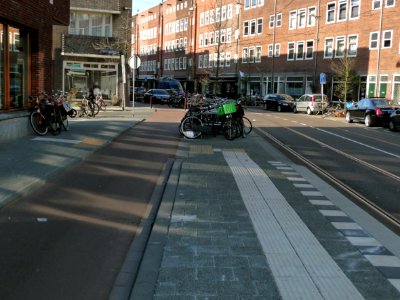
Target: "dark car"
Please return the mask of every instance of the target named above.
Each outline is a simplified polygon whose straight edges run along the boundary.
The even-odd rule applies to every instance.
[[[263,98],[263,106],[265,110],[269,110],[271,109],[279,111],[279,112],[284,111],[291,111],[292,109],[293,104],[293,100],[292,96],[284,94],[266,94]]]
[[[392,131],[398,131],[400,128],[400,108],[399,108],[396,110],[390,115],[389,120],[389,129]]]
[[[166,90],[162,89],[149,89],[144,95],[144,102],[150,103],[150,97],[152,102],[154,104],[158,103],[163,104],[169,103],[168,102],[170,101],[171,97],[170,93]]]
[[[346,114],[345,116],[346,122],[350,123],[354,121],[364,122],[367,127],[378,125],[385,126],[389,124],[390,115],[394,112],[394,108],[388,103],[388,101],[382,98],[364,98],[354,104],[346,109]]]
[[[143,87],[135,87],[134,91],[135,91],[134,95],[135,97],[135,101],[143,101],[144,93],[145,95],[146,89]],[[132,88],[131,86],[130,96],[130,100],[134,99],[133,98],[132,92]]]

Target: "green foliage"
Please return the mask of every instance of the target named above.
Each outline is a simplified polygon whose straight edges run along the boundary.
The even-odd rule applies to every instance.
[[[333,61],[331,65],[331,69],[334,73],[336,83],[333,91],[334,95],[344,101],[353,100],[357,94],[357,90],[359,83],[359,76],[354,68],[355,60],[346,56],[344,57]]]

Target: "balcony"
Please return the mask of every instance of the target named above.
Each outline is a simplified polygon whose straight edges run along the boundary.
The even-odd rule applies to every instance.
[[[62,38],[62,52],[66,55],[70,54],[95,55],[114,56],[118,56],[119,54],[117,49],[115,49],[116,38],[112,37],[103,37],[93,36],[79,35],[65,34]]]

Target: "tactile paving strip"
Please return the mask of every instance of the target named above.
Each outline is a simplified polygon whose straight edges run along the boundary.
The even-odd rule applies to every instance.
[[[282,299],[363,299],[363,297],[303,222],[269,178],[259,166],[251,160],[247,153],[232,151],[223,151],[225,159],[230,167],[242,197],[253,223],[256,232],[281,294]]]
[[[298,188],[303,195],[309,198],[310,203],[316,206],[322,215],[326,217],[336,229],[340,231],[352,245],[358,248],[359,250],[368,260],[374,266],[385,276],[398,291],[400,291],[400,259],[395,256],[378,241],[367,233],[345,213],[338,208],[323,195],[313,186],[309,183],[290,166],[278,161],[269,161],[269,163],[282,173],[289,180],[293,182],[294,186]]]

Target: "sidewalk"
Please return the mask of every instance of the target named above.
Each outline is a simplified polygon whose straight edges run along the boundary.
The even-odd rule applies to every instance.
[[[0,143],[0,208],[20,196],[28,193],[33,189],[44,183],[46,179],[64,168],[85,158],[99,148],[110,142],[124,131],[140,122],[154,111],[145,107],[140,107],[136,108],[133,115],[131,108],[127,108],[124,112],[120,107],[111,107],[107,112],[101,112],[96,118],[81,118],[69,119],[71,127],[69,131],[62,131],[60,135],[56,136],[49,134],[45,136],[39,136],[33,133],[33,129],[31,135],[14,140],[10,142]],[[95,126],[99,122],[108,122],[112,129],[106,130],[101,126]],[[75,122],[79,121],[86,124],[78,129]]]
[[[400,299],[400,262],[399,258],[400,238],[395,235],[305,168],[290,161],[255,133],[251,133],[247,138],[228,141],[221,137],[208,137],[197,140],[182,140],[178,157],[168,183],[130,299],[332,299]]]

